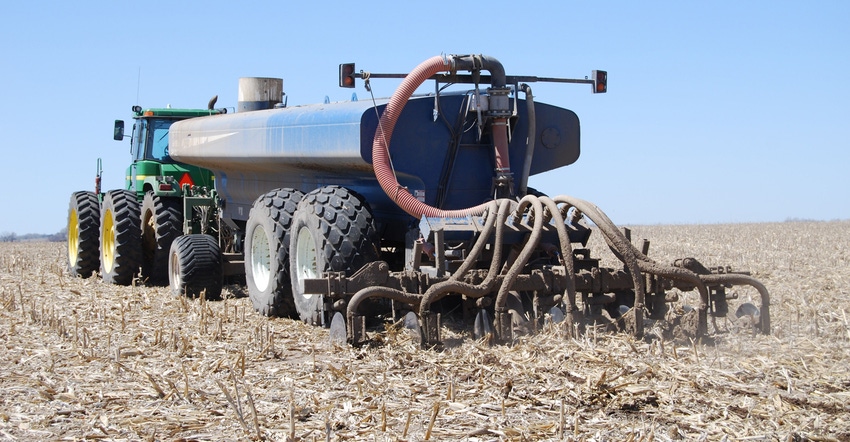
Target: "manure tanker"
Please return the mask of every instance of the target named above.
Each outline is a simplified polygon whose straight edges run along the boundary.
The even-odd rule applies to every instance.
[[[529,176],[573,164],[580,156],[580,123],[573,111],[536,101],[529,84],[539,82],[589,84],[593,93],[607,93],[607,72],[598,70],[581,79],[507,74],[498,59],[482,55],[432,56],[406,75],[357,71],[353,62],[340,65],[340,87],[352,87],[361,80],[371,94],[371,81],[384,78],[403,79],[393,96],[297,106],[287,106],[283,99],[281,78],[240,78],[238,111],[181,120],[169,126],[168,152],[175,161],[212,171],[216,185],[210,187],[184,184],[173,205],[180,208],[180,219],[164,219],[183,234],[157,246],[169,250],[167,266],[170,288],[175,294],[214,297],[220,294],[224,276],[243,275],[253,307],[262,314],[297,318],[309,323],[345,330],[347,341],[356,345],[368,342],[371,320],[402,320],[418,329],[423,347],[440,346],[443,316],[450,315],[470,324],[474,336],[505,343],[547,321],[563,322],[568,330],[577,331],[587,325],[605,323],[642,337],[649,321],[665,321],[697,339],[708,335],[708,318],[727,316],[733,285],[748,285],[758,292],[761,303],[753,316],[758,331],[770,333],[769,292],[756,278],[725,266],[707,267],[689,256],[665,265],[648,258],[648,240],[634,247],[627,229],[618,229],[598,206],[573,196],[546,196],[528,187]],[[604,267],[586,246],[592,231],[603,236],[622,267]],[[694,309],[675,307],[679,291],[697,291],[700,300]],[[427,80],[435,83],[432,92],[413,95]],[[161,222],[155,215],[148,222]]]

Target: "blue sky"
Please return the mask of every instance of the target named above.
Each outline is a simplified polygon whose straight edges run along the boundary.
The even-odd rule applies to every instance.
[[[482,53],[498,58],[512,75],[583,77],[595,68],[609,71],[609,94],[593,95],[585,85],[533,84],[536,100],[573,109],[582,120],[582,155],[577,164],[532,178],[530,185],[550,194],[568,194],[595,202],[618,224],[764,222],[792,219],[850,219],[850,46],[850,1],[590,2],[409,2],[405,1],[317,2],[7,2],[0,6],[0,85],[0,144],[5,159],[0,181],[0,232],[53,233],[65,227],[70,192],[93,188],[97,157],[104,159],[104,189],[122,187],[130,144],[111,140],[113,119],[130,119],[130,106],[202,107],[217,93],[219,106],[235,106],[239,76],[282,76],[290,105],[349,99],[351,90],[337,88],[338,63],[353,61],[361,68],[375,72],[407,72],[428,57],[442,53]],[[389,97],[397,83],[375,80],[376,95]]]

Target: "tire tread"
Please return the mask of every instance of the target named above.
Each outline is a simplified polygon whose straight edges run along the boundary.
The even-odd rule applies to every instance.
[[[69,210],[69,223],[71,211],[75,211],[77,215],[77,237],[79,241],[77,245],[77,257],[72,263],[69,255],[68,270],[72,275],[84,278],[90,277],[100,269],[99,250],[100,220],[100,203],[95,193],[90,191],[80,191],[72,193]]]

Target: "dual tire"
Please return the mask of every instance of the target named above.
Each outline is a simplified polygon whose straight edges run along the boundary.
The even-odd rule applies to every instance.
[[[170,285],[174,293],[195,296],[205,293],[208,298],[220,297],[222,279],[221,256],[216,239],[206,235],[182,235],[180,200],[146,194],[140,206],[132,190],[113,190],[104,194],[102,205],[94,192],[86,191],[75,192],[71,196],[68,215],[68,268],[71,275],[88,278],[100,270],[104,282],[120,285],[130,285],[141,269],[142,278],[155,285]]]
[[[140,206],[133,191],[127,190],[111,190],[104,195],[102,207],[95,192],[85,191],[75,192],[71,196],[68,215],[68,269],[72,275],[87,278],[101,270],[105,281],[121,285],[129,285],[140,270],[142,278],[155,286],[168,284],[168,261],[171,242],[181,234],[181,213],[179,200],[158,197],[148,192]]]
[[[250,297],[256,310],[265,315],[299,317],[303,322],[325,325],[323,296],[305,293],[303,279],[308,278],[320,278],[324,272],[344,272],[349,275],[378,256],[376,233],[372,212],[363,198],[355,192],[339,186],[325,186],[305,195],[295,189],[277,189],[262,196],[255,201],[246,226],[245,255],[246,278]]]

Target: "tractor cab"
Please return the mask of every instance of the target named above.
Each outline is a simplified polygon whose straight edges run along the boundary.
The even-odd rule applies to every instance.
[[[168,155],[168,130],[175,119],[147,117],[138,119],[133,128],[133,132],[131,138],[131,154],[134,161],[152,160],[162,163],[172,163],[175,161]]]
[[[174,122],[185,119],[224,113],[224,109],[176,109],[169,107],[144,109],[139,106],[132,106],[134,122],[131,131],[130,153],[132,158],[132,164],[127,168],[125,189],[134,190],[140,201],[148,191],[160,196],[181,196],[183,185],[212,187],[213,183],[212,171],[178,162],[169,155],[169,128]],[[114,139],[120,141],[126,137],[123,120],[115,120]]]

